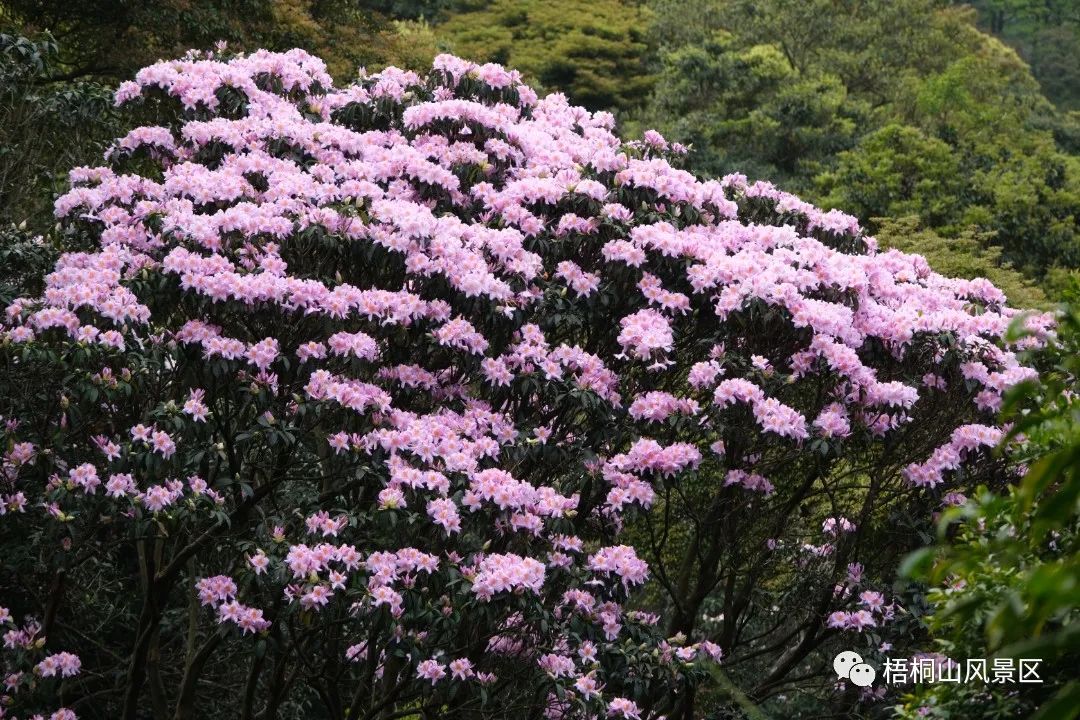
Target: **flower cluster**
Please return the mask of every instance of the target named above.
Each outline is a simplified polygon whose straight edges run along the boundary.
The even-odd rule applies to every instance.
[[[4,708],[3,717],[18,720],[18,716],[6,714],[13,704],[17,709],[21,701],[33,694],[41,681],[52,679],[54,683],[79,675],[82,670],[82,661],[78,655],[65,651],[46,654],[42,652],[46,642],[41,624],[33,619],[28,619],[20,626],[16,624],[8,608],[0,606],[0,629],[3,629],[3,644],[0,648],[0,665],[4,672],[3,687],[0,691],[0,700]],[[69,709],[62,707],[48,714],[49,720],[77,720],[76,714]],[[44,715],[39,714],[32,717],[44,719]]]
[[[237,588],[232,579],[226,576],[217,576],[202,579],[195,583],[201,605],[213,607],[217,612],[219,623],[231,622],[238,626],[244,634],[261,632],[269,628],[270,622],[264,619],[262,610],[242,605],[235,600]]]

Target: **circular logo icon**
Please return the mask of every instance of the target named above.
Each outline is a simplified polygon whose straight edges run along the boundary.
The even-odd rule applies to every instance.
[[[845,651],[840,653],[834,658],[833,667],[839,678],[848,679],[850,670],[857,665],[862,664],[863,660],[859,654],[853,651]]]
[[[867,687],[871,686],[876,677],[876,671],[869,664],[861,663],[851,667],[849,673],[849,678],[852,683],[859,687]]]

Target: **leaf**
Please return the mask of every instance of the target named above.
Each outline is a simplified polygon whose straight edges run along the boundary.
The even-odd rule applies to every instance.
[[[925,578],[929,573],[933,565],[936,553],[936,549],[931,547],[925,547],[908,554],[899,568],[898,573],[901,577],[918,578]]]
[[[1050,700],[1042,705],[1029,720],[1073,720],[1080,716],[1080,681],[1072,680],[1064,687]]]

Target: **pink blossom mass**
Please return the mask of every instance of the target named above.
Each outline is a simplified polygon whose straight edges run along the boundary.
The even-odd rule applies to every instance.
[[[1054,336],[1049,315],[1028,315],[1029,338],[1013,343],[1006,332],[1019,315],[990,283],[941,277],[919,256],[880,248],[851,215],[810,205],[770,184],[737,174],[705,181],[678,167],[680,152],[655,132],[635,144],[620,140],[610,114],[587,112],[557,93],[540,99],[516,72],[441,54],[427,75],[391,68],[336,87],[319,58],[297,51],[159,61],[119,88],[117,104],[164,119],[119,138],[100,167],[76,167],[54,213],[82,244],[59,258],[40,297],[17,298],[0,323],[0,341],[21,348],[80,348],[101,391],[45,431],[30,426],[5,429],[0,519],[69,538],[81,559],[103,537],[143,563],[149,599],[130,614],[132,641],[196,613],[199,643],[220,631],[222,648],[257,646],[268,655],[252,673],[326,653],[351,696],[381,695],[389,707],[452,707],[509,692],[553,718],[653,718],[677,711],[686,688],[707,680],[710,666],[734,658],[739,622],[718,620],[688,591],[665,596],[679,579],[651,543],[683,543],[654,524],[681,507],[712,529],[698,537],[718,554],[743,542],[768,562],[801,569],[823,600],[806,604],[812,636],[886,634],[898,607],[882,570],[855,554],[866,534],[891,532],[859,511],[868,493],[923,516],[988,475],[1007,477],[995,412],[1008,388],[1034,375],[1017,353]],[[58,653],[34,656],[42,679],[88,673],[92,661]],[[807,489],[826,488],[837,505],[808,506],[806,520],[778,523],[776,513]],[[701,596],[752,571],[734,559]],[[0,615],[15,648],[29,631]]]

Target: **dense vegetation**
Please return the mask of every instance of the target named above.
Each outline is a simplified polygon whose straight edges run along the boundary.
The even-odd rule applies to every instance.
[[[687,168],[719,177],[735,171],[781,184],[822,205],[847,208],[874,231],[894,224],[878,218],[916,218],[930,259],[951,240],[967,237],[1001,249],[978,253],[977,274],[1002,276],[1015,269],[1056,298],[1080,263],[1080,120],[1075,93],[1080,29],[1072,3],[1025,0],[985,0],[972,6],[935,0],[860,0],[790,3],[779,0],[678,0],[531,3],[440,0],[356,3],[333,0],[260,0],[139,4],[5,1],[2,19],[11,35],[4,48],[6,109],[25,122],[4,122],[0,148],[5,193],[18,195],[2,205],[6,219],[36,223],[73,157],[105,141],[111,110],[95,99],[92,88],[119,83],[153,60],[224,40],[236,49],[301,47],[325,58],[334,77],[348,78],[358,66],[424,68],[439,50],[519,68],[540,91],[559,91],[592,110],[611,110],[631,133],[653,126],[672,140],[690,145]],[[55,145],[35,162],[18,161],[10,148],[26,141],[18,129],[39,116],[49,116],[48,132],[31,134],[35,142]],[[13,46],[18,35],[34,38],[37,50]]]
[[[0,307],[10,308],[1,322],[0,548],[13,548],[0,573],[0,624],[39,621],[41,633],[7,639],[0,672],[28,671],[7,685],[47,714],[66,703],[84,717],[319,717],[534,716],[803,717],[1068,718],[1080,716],[1077,619],[1078,393],[1080,250],[1080,11],[1071,0],[551,0],[171,0],[149,3],[0,0]],[[448,266],[446,279],[384,249],[351,256],[327,215],[289,215],[299,229],[285,240],[242,229],[249,246],[188,246],[165,230],[244,203],[274,205],[260,173],[243,173],[240,195],[210,184],[190,215],[162,205],[145,225],[165,246],[130,246],[149,267],[121,283],[155,315],[152,335],[128,326],[125,344],[83,313],[83,335],[31,319],[79,284],[49,272],[97,261],[104,237],[133,242],[114,211],[130,202],[126,185],[91,210],[78,189],[53,213],[73,167],[103,164],[157,184],[181,156],[217,174],[233,152],[258,152],[301,169],[276,176],[296,189],[328,181],[321,119],[355,132],[401,131],[405,140],[377,140],[400,154],[417,145],[456,179],[419,164],[378,170],[365,199],[327,206],[362,223],[394,225],[370,204],[380,191],[477,225],[496,222],[453,193],[471,187],[502,213],[499,228],[523,232],[509,286],[543,301],[503,318]],[[1012,354],[980,349],[924,307],[910,322],[941,329],[902,351],[880,337],[854,348],[881,380],[919,387],[919,404],[890,409],[891,434],[880,434],[852,394],[831,411],[800,366],[800,351],[832,311],[816,304],[801,314],[749,281],[732,314],[714,317],[689,266],[706,260],[709,244],[682,234],[731,213],[740,224],[789,224],[839,255],[820,266],[864,272],[857,258],[923,256],[941,277],[990,279],[1014,308],[1065,308],[1058,342],[1034,342],[984,284],[941,286],[917,264],[886,266],[904,284],[910,272],[978,319],[986,340]],[[225,356],[203,364],[187,345],[156,340],[198,317],[250,351],[272,336],[283,356],[333,334],[351,334],[354,358],[330,365],[416,414],[452,425],[476,422],[468,398],[510,409],[514,426],[537,434],[505,451],[515,479],[612,513],[563,517],[530,505],[523,519],[461,512],[461,533],[439,497],[408,493],[359,511],[389,467],[356,444],[383,420],[353,418],[307,390],[306,361],[265,367]],[[443,300],[479,334],[438,329],[439,312],[412,324],[280,322],[293,308],[199,301],[188,284],[150,266],[183,247],[247,272],[283,257],[298,280],[399,291],[407,281],[422,301]],[[607,547],[635,546],[652,579],[639,587],[633,557],[613,561],[626,592],[593,598],[628,627],[614,639],[543,600],[477,603],[455,554],[499,554],[520,578],[541,541],[499,539],[509,522],[539,522],[545,533],[581,537],[587,558]],[[307,50],[327,63],[313,86],[259,86],[286,103],[222,91],[220,109],[153,98],[117,107],[113,92],[142,68],[192,48],[226,61],[258,48]],[[367,581],[323,560],[283,598],[284,569],[307,528],[328,527],[349,516],[333,546],[452,552],[436,575],[412,569],[395,590],[406,614],[364,615],[302,601],[321,585],[361,604]],[[831,654],[853,646],[878,665],[888,656],[1046,658],[1038,688],[935,685],[873,693],[835,682]],[[568,98],[544,104],[554,140],[515,146],[520,133],[454,107],[420,130],[404,121],[419,103],[456,97],[534,112],[524,83]],[[1001,448],[927,488],[903,473],[972,424],[1005,427]],[[299,115],[299,125],[264,127],[265,147],[180,135],[213,118],[239,124],[259,104]],[[813,422],[807,441],[760,425],[764,398],[742,387],[729,405],[712,406],[719,377],[745,379]],[[630,162],[655,164],[626,175],[558,155],[584,135],[597,143],[612,128]],[[138,486],[84,506],[85,487],[51,480],[82,463],[98,463],[102,480],[131,472]],[[644,436],[706,458],[660,473],[630,449]],[[478,337],[491,343],[517,377],[501,395],[466,350]],[[645,269],[600,249],[661,222]],[[548,572],[583,604],[598,566],[566,560]],[[877,292],[857,285],[808,291],[807,299],[857,310]],[[239,627],[217,631],[191,590],[201,577],[227,590],[209,604]],[[520,79],[488,67],[424,75],[441,52],[520,70]],[[125,435],[139,423],[164,431],[179,449],[174,459]],[[759,283],[775,282],[774,254],[727,239],[752,256]],[[514,632],[545,659],[486,652]],[[386,352],[386,368],[365,366],[364,332]],[[686,379],[703,362],[723,369],[711,386]],[[598,379],[614,370],[630,416]],[[24,520],[17,493],[34,487],[36,511]],[[189,420],[193,390],[214,427]],[[775,188],[856,216],[826,215]],[[67,649],[82,656],[82,674],[64,676]],[[148,513],[150,489],[177,496]],[[332,422],[352,435],[328,452]],[[857,617],[861,593],[885,609]],[[516,173],[560,187],[515,187]],[[522,279],[534,253],[541,271],[532,285]],[[213,492],[169,485],[194,476]],[[357,631],[392,661],[348,639]],[[269,574],[244,563],[265,552]],[[689,420],[707,407],[711,431]],[[458,503],[464,478],[447,471]],[[833,365],[822,378],[855,377]],[[161,85],[176,100],[191,88]],[[534,177],[517,165],[546,164]],[[614,454],[622,466],[593,465]]]

